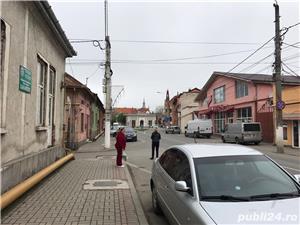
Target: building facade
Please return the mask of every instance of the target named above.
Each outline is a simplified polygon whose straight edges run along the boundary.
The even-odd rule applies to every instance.
[[[104,125],[104,114],[105,112],[103,104],[100,100],[97,94],[94,94],[94,99],[91,103],[91,140],[94,140],[102,133]]]
[[[148,128],[153,126],[157,124],[156,118],[156,114],[150,112],[149,108],[147,108],[145,104],[145,99],[143,102],[142,108],[125,108],[127,107],[119,108],[115,108],[113,111],[114,114],[119,114],[121,113],[125,115],[126,119],[126,124],[124,125],[134,128]]]
[[[287,86],[283,88],[282,95],[282,99],[285,103],[285,106],[283,110],[283,136],[284,144],[291,147],[300,149],[300,85],[298,86]]]
[[[1,121],[0,125],[1,139],[1,161],[2,193],[64,155],[63,142],[63,108],[64,92],[61,86],[65,69],[65,58],[77,55],[67,38],[47,1],[1,1],[1,68],[0,85]]]
[[[64,122],[65,126],[65,132],[64,136],[65,146],[72,149],[76,149],[88,140],[93,140],[103,131],[100,129],[101,123],[103,125],[103,118],[100,118],[100,113],[104,111],[103,105],[99,99],[97,95],[90,91],[90,89],[81,83],[70,75],[66,73],[65,76],[64,85],[66,93],[65,94],[65,118]]]
[[[213,120],[213,129],[214,133],[221,133],[227,123],[240,122],[249,122],[253,121],[262,122],[263,140],[267,142],[273,142],[274,138],[273,113],[273,79],[271,75],[255,74],[223,73],[225,72],[214,72],[203,88],[201,93],[196,98],[200,105],[198,113],[198,118],[209,118]],[[285,76],[283,80],[283,85],[291,86],[295,85],[299,82],[298,78],[291,76]]]
[[[180,103],[178,112],[179,116],[178,124],[180,127],[182,132],[183,131],[184,131],[186,124],[187,126],[188,121],[195,119],[197,116],[196,114],[195,116],[195,111],[197,111],[199,106],[198,102],[195,101],[196,97],[200,94],[201,90],[197,88],[192,88],[194,89],[191,89],[186,92],[184,92],[179,95],[179,99]]]

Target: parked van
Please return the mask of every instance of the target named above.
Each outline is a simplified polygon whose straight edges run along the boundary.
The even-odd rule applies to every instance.
[[[208,138],[212,135],[212,120],[210,119],[196,119],[188,122],[187,126],[185,128],[185,136],[188,137],[188,136],[197,137],[204,136]]]
[[[223,133],[222,134],[222,140],[224,143],[227,142],[234,142],[238,144],[241,143],[251,143],[258,144],[262,141],[261,128],[261,124],[258,122],[248,122],[246,123],[242,122],[240,123],[230,123],[226,125]]]

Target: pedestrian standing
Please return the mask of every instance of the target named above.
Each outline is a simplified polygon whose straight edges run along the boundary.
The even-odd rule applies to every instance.
[[[124,132],[124,128],[120,128],[116,136],[116,142],[115,146],[117,151],[117,155],[116,162],[117,167],[124,167],[124,165],[122,163],[122,159],[123,151],[125,150],[126,146],[126,138]]]
[[[152,142],[152,157],[150,158],[151,160],[154,159],[154,149],[156,152],[156,158],[158,158],[159,154],[159,147],[161,136],[156,127],[155,129],[151,136]]]

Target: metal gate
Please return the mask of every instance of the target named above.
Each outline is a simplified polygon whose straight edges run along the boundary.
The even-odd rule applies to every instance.
[[[257,113],[256,117],[256,121],[261,123],[262,131],[262,135],[264,143],[265,142],[273,143],[274,138],[274,134],[273,117],[273,112],[260,112],[262,113]]]

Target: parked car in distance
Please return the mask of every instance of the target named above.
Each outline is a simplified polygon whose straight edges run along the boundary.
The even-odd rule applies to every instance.
[[[198,137],[203,136],[209,138],[211,137],[212,133],[212,120],[210,119],[196,119],[188,122],[185,128],[185,136],[188,137]]]
[[[244,123],[246,122],[243,122],[239,123],[230,123],[226,125],[221,137],[223,142],[234,142],[238,144],[241,143],[250,143],[259,144],[262,140],[261,124],[258,122],[250,122]]]
[[[152,194],[152,203],[154,211],[157,213],[163,212],[171,224],[250,224],[287,224],[286,220],[268,220],[264,217],[259,216],[252,221],[246,221],[249,216],[257,215],[261,212],[269,213],[270,211],[274,215],[279,215],[284,218],[289,215],[296,215],[291,222],[291,224],[300,224],[299,208],[300,200],[300,192],[299,175],[294,176],[290,174],[279,165],[267,156],[251,148],[239,145],[217,144],[190,144],[186,145],[174,146],[166,150],[159,158],[154,161],[152,169],[152,173],[150,182]]]
[[[175,134],[175,133],[180,134],[181,132],[181,131],[179,126],[170,126],[166,128],[165,133],[168,134],[170,133]]]
[[[113,135],[111,136],[115,137],[120,127],[121,128],[126,126],[118,125],[113,125],[111,128],[110,135]]]
[[[137,134],[135,130],[131,127],[125,127],[125,131],[126,141],[137,141]]]

